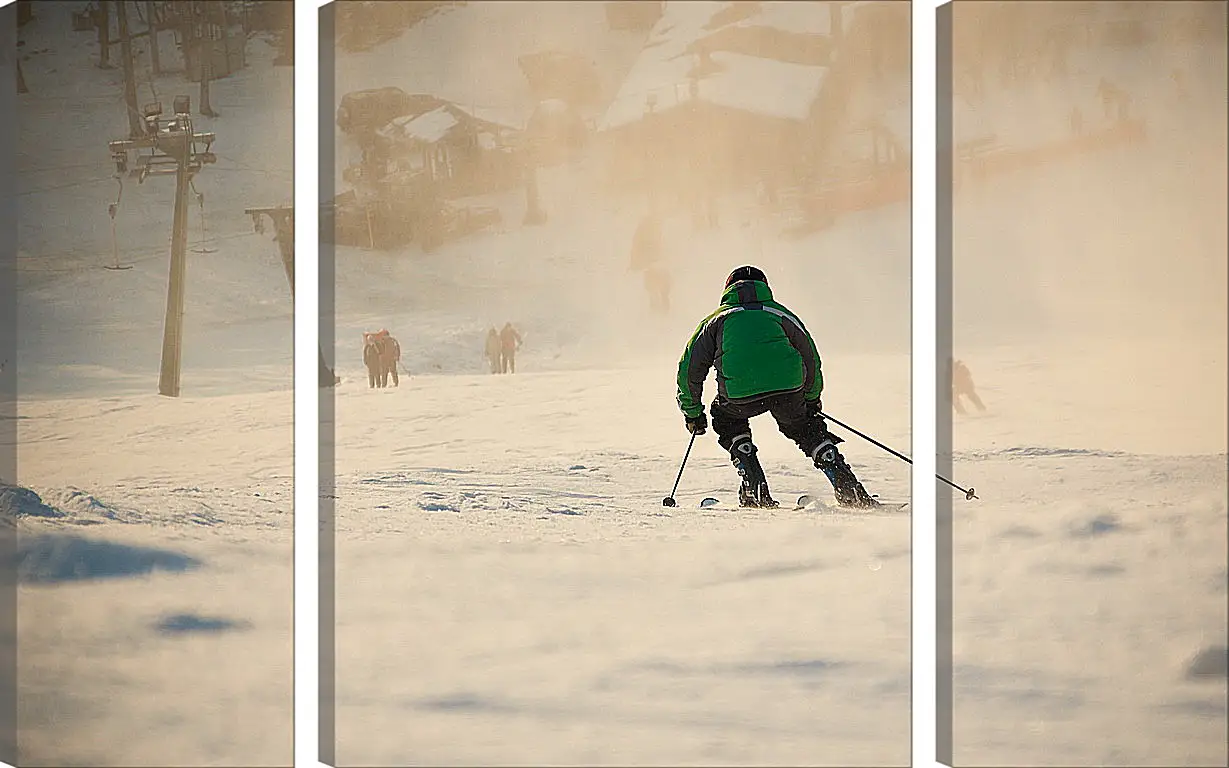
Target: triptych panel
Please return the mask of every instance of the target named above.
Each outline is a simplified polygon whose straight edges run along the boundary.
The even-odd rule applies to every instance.
[[[311,2],[319,26],[304,35],[291,0],[47,0],[0,7],[0,563],[0,761],[17,766],[547,765],[1226,765],[1229,518],[1229,253],[1226,188],[1226,2],[1088,2],[528,2],[399,0]],[[916,17],[935,20],[936,94],[917,91]],[[296,687],[320,692],[315,745],[296,739]],[[317,659],[296,658],[295,607],[318,609]],[[914,281],[935,276],[933,359]],[[913,456],[935,456],[934,494],[913,497]],[[913,196],[932,189],[938,216],[919,242]],[[937,159],[935,186],[916,186],[914,152]],[[936,700],[918,697],[916,669],[935,669]],[[304,558],[320,565],[314,590],[294,589]],[[919,579],[934,576],[937,604],[918,603]],[[318,147],[294,141],[305,120],[318,125]],[[918,530],[936,531],[934,553],[915,552]],[[935,441],[913,432],[935,406]],[[918,729],[934,734],[935,755],[919,754]],[[295,206],[315,206],[310,225],[295,227]],[[319,414],[308,439],[302,402]],[[318,377],[294,376],[306,354]],[[303,72],[319,81],[307,104]]]

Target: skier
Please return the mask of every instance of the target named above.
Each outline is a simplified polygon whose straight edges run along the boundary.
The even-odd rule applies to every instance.
[[[961,403],[961,396],[967,396],[979,411],[985,412],[986,408],[977,393],[970,370],[962,360],[953,360],[951,381],[952,385],[952,397],[953,405],[957,413],[962,414],[966,413]]]
[[[396,338],[391,336],[387,329],[382,329],[376,334],[381,346],[381,355],[384,365],[382,386],[387,386],[387,378],[391,374],[394,386],[399,386],[398,364],[401,358],[401,348]]]
[[[490,327],[486,338],[485,347],[485,354],[488,360],[490,367],[490,373],[495,374],[500,373],[501,363],[501,349],[502,347],[499,333],[494,327]]]
[[[515,354],[522,344],[522,338],[510,322],[506,322],[499,335],[501,346],[501,373],[515,373]]]
[[[813,339],[797,316],[774,300],[763,271],[753,266],[739,266],[728,275],[719,307],[702,321],[687,344],[679,363],[677,382],[677,402],[684,415],[686,427],[694,435],[704,434],[708,425],[702,403],[703,387],[710,367],[716,367],[718,392],[711,406],[713,430],[742,478],[739,494],[740,507],[778,507],[773,500],[752,439],[749,419],[770,412],[782,433],[797,444],[832,483],[838,504],[863,508],[879,506],[860,483],[835,446],[844,440],[830,433],[820,412],[823,383],[820,358]]]
[[[369,388],[382,387],[386,385],[381,382],[382,363],[381,359],[382,353],[382,348],[379,341],[374,333],[363,331],[363,337],[362,360],[368,371],[369,379]]]
[[[629,269],[642,271],[654,266],[663,260],[662,223],[654,205],[642,218],[634,234],[629,257]]]
[[[669,273],[659,265],[652,265],[645,269],[644,282],[648,297],[650,310],[657,314],[668,314],[670,306],[671,279]]]
[[[648,298],[650,311],[660,314],[668,313],[671,283],[670,275],[665,265],[662,230],[662,220],[658,213],[659,204],[654,201],[640,222],[633,237],[628,266],[629,271],[642,271],[644,287]]]

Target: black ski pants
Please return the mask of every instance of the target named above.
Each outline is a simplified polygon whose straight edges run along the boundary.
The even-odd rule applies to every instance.
[[[796,444],[809,457],[827,436],[827,430],[822,418],[807,418],[805,399],[801,391],[768,396],[751,402],[731,403],[718,396],[710,406],[711,424],[721,446],[729,452],[736,436],[751,434],[749,419],[770,412],[781,433]]]

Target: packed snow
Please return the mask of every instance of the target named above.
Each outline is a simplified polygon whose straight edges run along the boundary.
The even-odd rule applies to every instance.
[[[1153,48],[1132,52],[1084,52],[1075,58],[1070,83],[1057,83],[1047,105],[1044,84],[1022,84],[1021,106],[1000,112],[1016,92],[995,93],[974,117],[994,126],[1007,147],[1034,146],[1040,141],[1009,129],[1027,111],[1038,125],[1054,125],[1075,106],[1101,111],[1091,84],[1108,75],[1131,94],[1133,115],[1144,118],[1148,138],[1144,144],[1109,148],[964,187],[954,203],[954,352],[969,366],[987,410],[954,415],[953,466],[957,478],[977,487],[981,500],[969,502],[954,493],[954,759],[956,765],[1226,765],[1227,497],[1227,309],[1225,45]],[[1181,100],[1169,72],[1186,67],[1190,96]]]
[[[910,452],[910,213],[906,204],[842,218],[832,228],[800,239],[785,237],[789,217],[755,207],[753,193],[722,199],[718,229],[695,229],[688,214],[670,215],[663,234],[672,284],[669,314],[651,313],[641,275],[629,269],[629,248],[645,202],[607,197],[597,156],[539,171],[546,225],[522,227],[526,194],[520,188],[480,200],[503,211],[504,227],[457,240],[425,255],[414,245],[390,252],[337,248],[335,425],[336,455],[337,758],[340,764],[746,764],[905,765],[910,751],[910,513],[837,512],[828,482],[766,416],[751,423],[780,510],[750,511],[735,507],[738,477],[711,432],[697,440],[680,480],[675,508],[664,507],[690,439],[673,399],[679,354],[696,324],[717,305],[726,273],[743,262],[762,266],[779,300],[799,313],[815,336],[825,365],[825,405],[834,415],[904,452]],[[519,94],[506,75],[543,40],[567,40],[569,29],[614,84],[636,58],[643,35],[603,32],[603,3],[518,5],[477,3],[444,11],[369,53],[338,54],[338,94],[395,84],[408,92]],[[910,477],[907,464],[846,432],[845,453],[870,492],[907,502]],[[362,332],[384,328],[400,341],[404,370],[398,387],[370,389],[360,355]],[[486,333],[510,321],[524,336],[514,375],[491,375],[483,353]],[[790,501],[813,492],[821,503],[797,512]],[[723,499],[720,509],[697,507],[707,494]]]
[[[248,41],[248,68],[211,85],[215,120],[193,114],[196,130],[216,131],[218,161],[196,176],[193,190],[203,195],[204,223],[196,195],[191,199],[181,398],[157,395],[175,184],[173,177],[123,178],[113,245],[108,207],[120,194],[106,142],[127,137],[119,45],[112,52],[113,69],[99,70],[96,35],[72,31],[71,14],[86,3],[34,3],[34,20],[21,30],[23,70],[30,92],[19,97],[19,345],[16,366],[4,370],[18,376],[18,485],[0,487],[0,505],[18,524],[19,754],[21,765],[286,765],[292,761],[292,302],[275,241],[256,233],[243,208],[290,204],[293,178],[291,68],[271,65],[277,50],[263,37]],[[196,113],[200,88],[175,70],[152,79],[143,39],[137,47],[138,105],[159,99],[168,115],[174,95],[189,94]],[[171,32],[160,38],[163,65],[169,70],[183,66]],[[140,19],[128,4],[133,31],[145,28]]]

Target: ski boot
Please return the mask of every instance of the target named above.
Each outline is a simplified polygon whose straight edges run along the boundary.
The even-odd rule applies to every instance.
[[[835,493],[838,503],[842,506],[863,509],[878,507],[882,505],[868,493],[862,484],[850,475],[850,479],[845,484],[834,486]]]
[[[741,507],[752,508],[775,508],[780,506],[770,495],[765,475],[756,455],[758,451],[751,441],[750,435],[740,435],[733,440],[730,450],[732,462],[743,479],[739,490],[739,503]]]
[[[837,443],[842,442],[841,438],[829,434],[811,453],[815,466],[821,470],[832,484],[837,502],[840,506],[856,508],[873,508],[882,505],[872,497],[858,480],[836,447]]]

